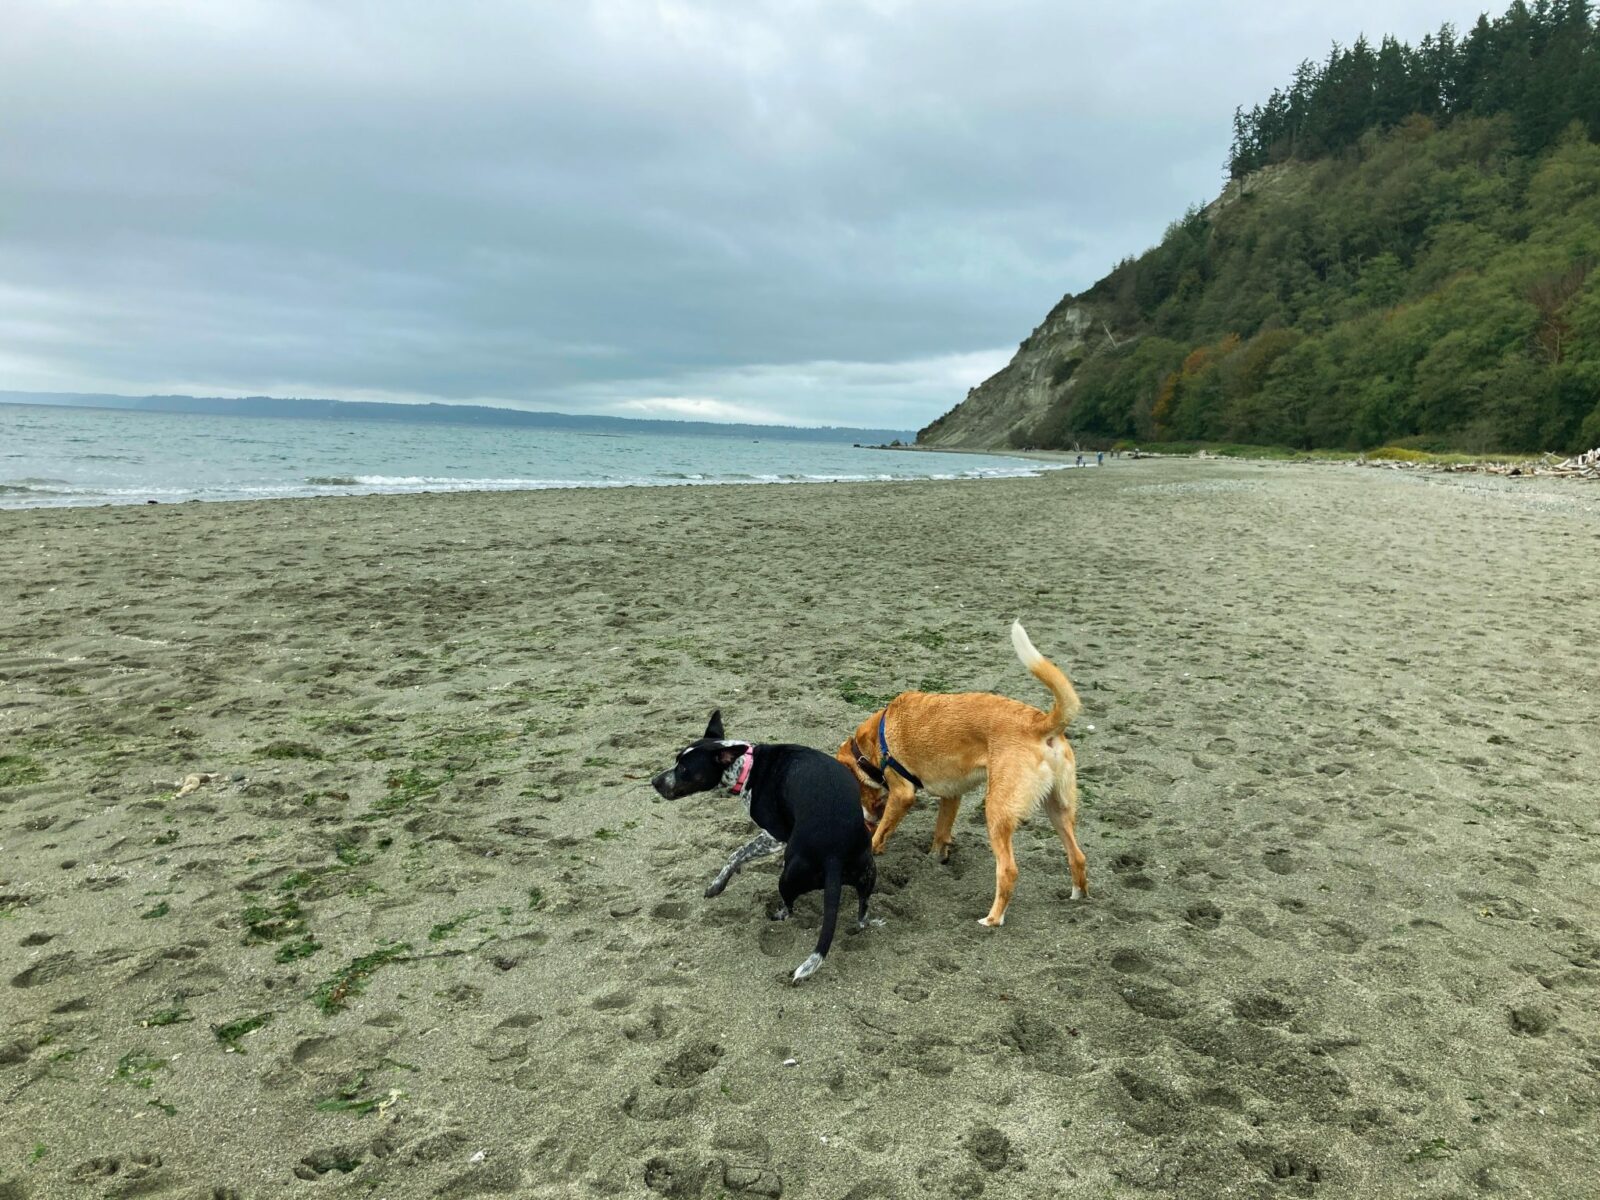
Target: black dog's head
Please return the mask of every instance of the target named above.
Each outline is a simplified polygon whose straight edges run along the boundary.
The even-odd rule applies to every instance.
[[[722,784],[730,767],[750,749],[750,743],[726,740],[719,710],[713,713],[703,736],[679,752],[674,766],[656,776],[650,783],[663,798],[674,799],[710,790]]]

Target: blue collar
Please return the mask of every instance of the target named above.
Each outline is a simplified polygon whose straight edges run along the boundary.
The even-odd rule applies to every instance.
[[[878,740],[880,752],[880,768],[885,773],[891,768],[911,783],[914,789],[922,790],[924,786],[921,780],[890,754],[886,734],[887,710],[880,718],[878,730]]]

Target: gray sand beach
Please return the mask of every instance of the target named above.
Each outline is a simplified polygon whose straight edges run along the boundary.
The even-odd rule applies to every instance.
[[[0,513],[0,1198],[522,1197],[1540,1197],[1600,1195],[1600,669],[1600,491],[1579,485],[1298,465],[1119,460],[1024,480],[437,495]],[[816,938],[820,897],[774,924],[775,862],[750,868],[713,901],[701,889],[751,829],[736,798],[658,799],[646,784],[720,705],[730,736],[832,747],[875,705],[902,689],[993,690],[1045,705],[1006,637],[1016,616],[1084,697],[1075,726],[1091,895],[1074,904],[1061,848],[1041,814],[1018,834],[1019,889],[1003,929],[980,928],[995,878],[976,797],[963,808],[950,865],[927,855],[935,805],[922,801],[880,858],[879,927],[842,935],[814,979],[785,986]]]

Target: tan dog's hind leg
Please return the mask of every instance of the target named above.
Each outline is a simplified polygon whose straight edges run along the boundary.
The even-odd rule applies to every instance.
[[[1006,910],[1012,898],[1018,873],[1012,846],[1013,835],[1021,817],[1031,805],[1023,803],[1023,795],[1027,789],[1025,773],[991,764],[988,791],[984,801],[990,841],[996,864],[996,889],[994,901],[988,914],[979,920],[980,924],[993,927],[1003,925]]]
[[[884,810],[872,839],[872,852],[881,855],[888,838],[913,805],[915,798],[915,790],[911,784],[896,774],[891,774],[889,791]]]
[[[953,826],[958,813],[961,797],[941,797],[932,844],[931,851],[937,854],[941,862],[948,862],[953,842]]]
[[[1077,794],[1074,770],[1070,766],[1057,780],[1052,791],[1045,799],[1045,809],[1065,849],[1073,882],[1071,898],[1075,900],[1087,897],[1086,859],[1075,837]]]

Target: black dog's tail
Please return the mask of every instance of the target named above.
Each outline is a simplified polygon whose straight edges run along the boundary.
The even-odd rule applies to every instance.
[[[824,898],[822,926],[818,942],[814,951],[795,971],[792,983],[797,984],[815,972],[823,962],[829,950],[834,934],[840,907],[843,877],[842,862],[837,858],[829,858],[824,869]]]

